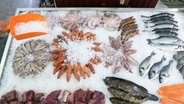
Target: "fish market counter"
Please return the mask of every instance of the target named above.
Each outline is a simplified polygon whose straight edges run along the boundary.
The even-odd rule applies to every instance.
[[[183,103],[182,99],[177,96],[184,96],[181,92],[184,87],[183,83],[184,69],[184,19],[183,9],[152,9],[98,8],[45,8],[29,9],[21,8],[17,10],[15,15],[20,15],[30,13],[39,14],[45,17],[47,22],[48,34],[23,40],[17,40],[10,35],[7,40],[6,47],[2,58],[0,70],[1,81],[0,88],[0,103],[15,103],[20,104],[24,103],[43,104],[115,104],[159,104],[160,102],[164,104],[178,102]],[[24,32],[27,26],[29,31],[33,27],[42,28],[38,25],[33,24],[33,22],[40,23],[40,21],[32,21],[25,23],[17,23],[15,27],[17,33]]]

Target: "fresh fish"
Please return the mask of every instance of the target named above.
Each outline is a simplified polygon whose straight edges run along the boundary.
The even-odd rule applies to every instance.
[[[184,56],[182,56],[177,62],[177,69],[179,69],[180,70],[184,64]]]
[[[156,33],[159,32],[165,31],[170,32],[177,32],[179,29],[176,27],[172,28],[166,27],[168,28],[156,28],[152,30],[152,31]]]
[[[129,102],[131,101],[120,99],[121,98],[111,97],[110,100],[112,104],[138,104],[140,103]]]
[[[173,58],[173,59],[177,61],[182,57],[184,56],[184,51],[179,51],[181,52],[176,52],[178,53],[174,55]]]
[[[162,68],[159,75],[159,82],[162,83],[165,81],[167,80],[165,79],[168,79],[170,75],[171,67],[172,69],[173,60],[170,60],[168,65],[167,65],[163,67]]]
[[[184,51],[184,47],[180,45],[174,44],[158,44],[152,43],[150,40],[149,45],[150,45],[155,47],[161,50],[172,51]]]
[[[105,84],[111,87],[112,87],[123,90],[132,94],[133,95],[138,96],[148,92],[147,89],[139,85],[138,85],[135,83],[127,80],[114,77],[106,77],[104,80]]]
[[[181,74],[183,77],[184,79],[184,64],[180,70],[179,70]]]
[[[142,95],[136,96],[135,96],[130,93],[123,90],[112,88],[114,87],[109,87],[108,90],[113,96],[121,99],[124,100],[132,102],[139,104],[140,104],[148,100],[150,100],[157,101],[158,99],[158,97],[154,95],[147,93]]]
[[[165,13],[160,13],[149,16],[140,15],[142,16],[140,17],[147,18],[159,18],[164,16],[173,17],[174,15],[174,14],[163,12]]]
[[[161,21],[169,20],[174,21],[174,18],[166,16],[163,17],[157,18],[156,18],[149,20],[143,20],[144,23],[155,23]]]
[[[158,77],[162,66],[164,61],[166,60],[165,56],[163,56],[161,60],[158,62],[154,63],[151,67],[149,71],[149,79],[154,79]]]
[[[153,29],[160,28],[178,28],[178,24],[177,26],[176,24],[171,22],[172,23],[163,23],[155,24],[151,26],[149,27],[151,28],[155,28]]]
[[[148,73],[151,66],[152,61],[151,63],[152,59],[152,58],[156,53],[153,51],[151,54],[142,61],[139,67],[139,72],[142,77],[143,77]]]
[[[174,44],[184,46],[184,41],[182,41],[182,40],[178,38],[173,36],[174,37],[168,36],[161,36],[163,37],[159,37],[155,39],[147,39],[149,45],[149,43],[160,44],[158,45],[162,44],[160,45],[165,44]]]

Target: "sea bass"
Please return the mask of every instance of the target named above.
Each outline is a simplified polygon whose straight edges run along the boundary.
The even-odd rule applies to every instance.
[[[148,93],[143,95],[135,96],[130,93],[123,90],[116,89],[112,87],[108,88],[108,90],[114,97],[119,98],[126,101],[132,102],[136,104],[140,104],[148,100],[150,100],[157,101],[158,99],[158,97],[154,95]]]
[[[153,51],[151,54],[142,61],[139,67],[139,72],[142,77],[143,77],[148,73],[151,66],[152,61],[151,63],[152,59],[152,58],[156,53]]]
[[[159,82],[162,83],[165,81],[167,81],[165,80],[169,78],[171,69],[173,64],[173,60],[170,60],[168,65],[167,65],[163,67],[162,68],[159,75]]]
[[[150,69],[149,73],[148,77],[149,75],[149,79],[154,79],[158,77],[162,66],[164,61],[167,59],[163,56],[161,60],[162,61],[157,62],[152,65]]]
[[[106,77],[104,80],[105,84],[111,87],[112,87],[126,91],[132,94],[133,95],[138,96],[148,92],[147,89],[133,82],[127,80],[114,77]]]

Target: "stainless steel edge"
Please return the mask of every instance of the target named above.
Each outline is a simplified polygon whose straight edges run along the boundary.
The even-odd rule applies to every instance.
[[[1,61],[0,66],[0,82],[3,76],[3,73],[6,62],[8,57],[7,57],[9,52],[10,46],[13,38],[9,32],[9,34],[8,39],[7,39],[5,47]],[[17,10],[15,14],[16,15],[18,15],[19,11]]]
[[[172,9],[164,8],[166,9],[154,8],[86,8],[80,7],[82,8],[18,8],[15,14],[16,15],[18,15],[20,11],[39,11],[43,10],[48,11],[46,10],[53,11],[51,10],[55,11],[59,10],[57,11],[66,10],[64,11],[69,10],[87,10],[102,11],[106,11],[121,12],[131,12],[146,11],[159,11],[157,12],[161,11],[159,12],[163,11],[161,12],[166,11],[184,11],[184,8],[176,8]],[[8,37],[4,52],[3,53],[2,60],[0,64],[0,80],[1,80],[3,73],[4,68],[8,57],[7,58],[9,51],[12,40],[12,37],[9,33],[9,37]]]

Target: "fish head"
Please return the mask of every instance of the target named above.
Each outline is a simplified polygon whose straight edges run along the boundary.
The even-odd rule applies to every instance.
[[[165,82],[168,77],[169,79],[169,75],[167,74],[161,74],[159,77],[159,82],[161,83]]]
[[[149,77],[148,75],[149,79],[150,79],[154,78],[156,75],[156,71],[152,70],[154,71],[150,71],[149,73]]]
[[[144,76],[145,72],[145,68],[144,67],[140,67],[139,70],[140,75],[143,76]]]
[[[164,82],[164,77],[162,76],[160,77],[159,78],[159,82],[162,83]]]

